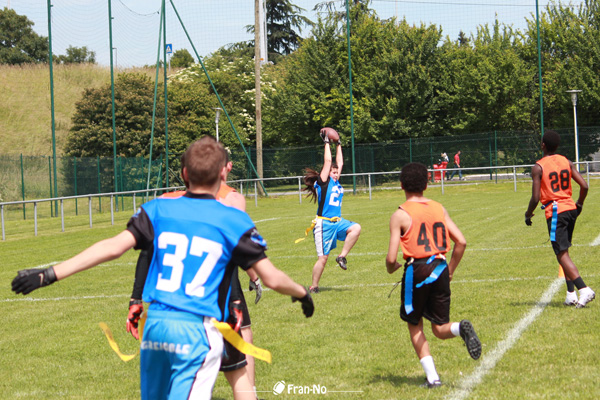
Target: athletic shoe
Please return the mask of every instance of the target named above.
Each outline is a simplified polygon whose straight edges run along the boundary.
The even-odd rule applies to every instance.
[[[309,292],[312,293],[319,293],[320,291],[319,287],[317,286],[310,286],[309,288]]]
[[[432,382],[429,382],[426,377],[425,381],[426,382],[420,385],[420,386],[424,388],[431,389],[438,388],[442,386],[442,382],[439,379]]]
[[[482,348],[481,347],[481,343],[470,321],[466,320],[461,320],[459,327],[459,332],[461,337],[464,341],[468,351],[471,357],[476,360],[480,357]]]
[[[345,257],[338,256],[336,259],[336,261],[340,267],[344,270],[347,270],[347,261]]]
[[[575,306],[578,302],[578,298],[576,292],[567,292],[565,301],[563,304],[567,306]]]
[[[577,303],[576,308],[583,308],[590,302],[595,299],[595,293],[591,288],[587,287],[580,290],[580,295],[579,300]]]

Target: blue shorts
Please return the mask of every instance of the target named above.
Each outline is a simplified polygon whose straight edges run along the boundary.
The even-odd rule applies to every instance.
[[[317,253],[318,256],[327,255],[334,249],[337,247],[337,241],[345,241],[348,229],[357,223],[341,218],[341,221],[333,222],[318,218],[317,218],[315,226],[313,230],[314,239]]]
[[[140,366],[141,382],[141,400],[208,399],[212,398],[212,392],[219,370],[223,349],[223,337],[208,317],[199,316],[184,312],[155,310],[150,309],[144,328],[141,346]]]

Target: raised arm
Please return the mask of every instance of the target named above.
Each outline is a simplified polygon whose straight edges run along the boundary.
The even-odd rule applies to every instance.
[[[326,181],[328,178],[330,173],[332,162],[332,157],[330,145],[328,138],[325,143],[324,154],[324,163],[322,169],[320,173],[320,177],[322,181]]]
[[[343,158],[341,142],[342,141],[338,141],[336,152],[336,162],[338,169],[339,174],[341,175],[344,162],[343,163]]]

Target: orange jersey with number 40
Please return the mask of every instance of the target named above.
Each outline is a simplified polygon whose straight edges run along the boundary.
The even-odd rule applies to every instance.
[[[439,203],[433,200],[429,200],[425,202],[407,201],[399,207],[409,214],[412,220],[410,228],[402,236],[400,242],[404,260],[412,257],[416,259],[431,257],[432,255],[445,254],[450,250],[450,242],[449,233],[445,223],[445,216],[443,206]]]

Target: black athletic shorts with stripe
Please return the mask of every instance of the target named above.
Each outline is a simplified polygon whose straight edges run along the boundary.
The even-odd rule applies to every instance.
[[[568,210],[557,215],[557,224],[555,237],[556,241],[551,241],[553,249],[556,255],[563,251],[568,250],[572,244],[572,238],[576,221],[578,216],[577,210]],[[547,223],[549,234],[550,234],[552,226],[552,218],[548,218]]]
[[[438,259],[433,260],[430,264],[426,264],[427,258],[423,259],[418,259],[413,262],[413,287],[412,304],[414,309],[410,314],[406,314],[405,305],[405,297],[406,267],[404,270],[402,281],[402,300],[400,310],[400,319],[417,326],[422,317],[423,317],[435,324],[441,325],[450,322],[449,318],[451,297],[450,281],[448,268],[445,268],[436,281],[416,289],[416,285],[425,280],[442,260]]]

